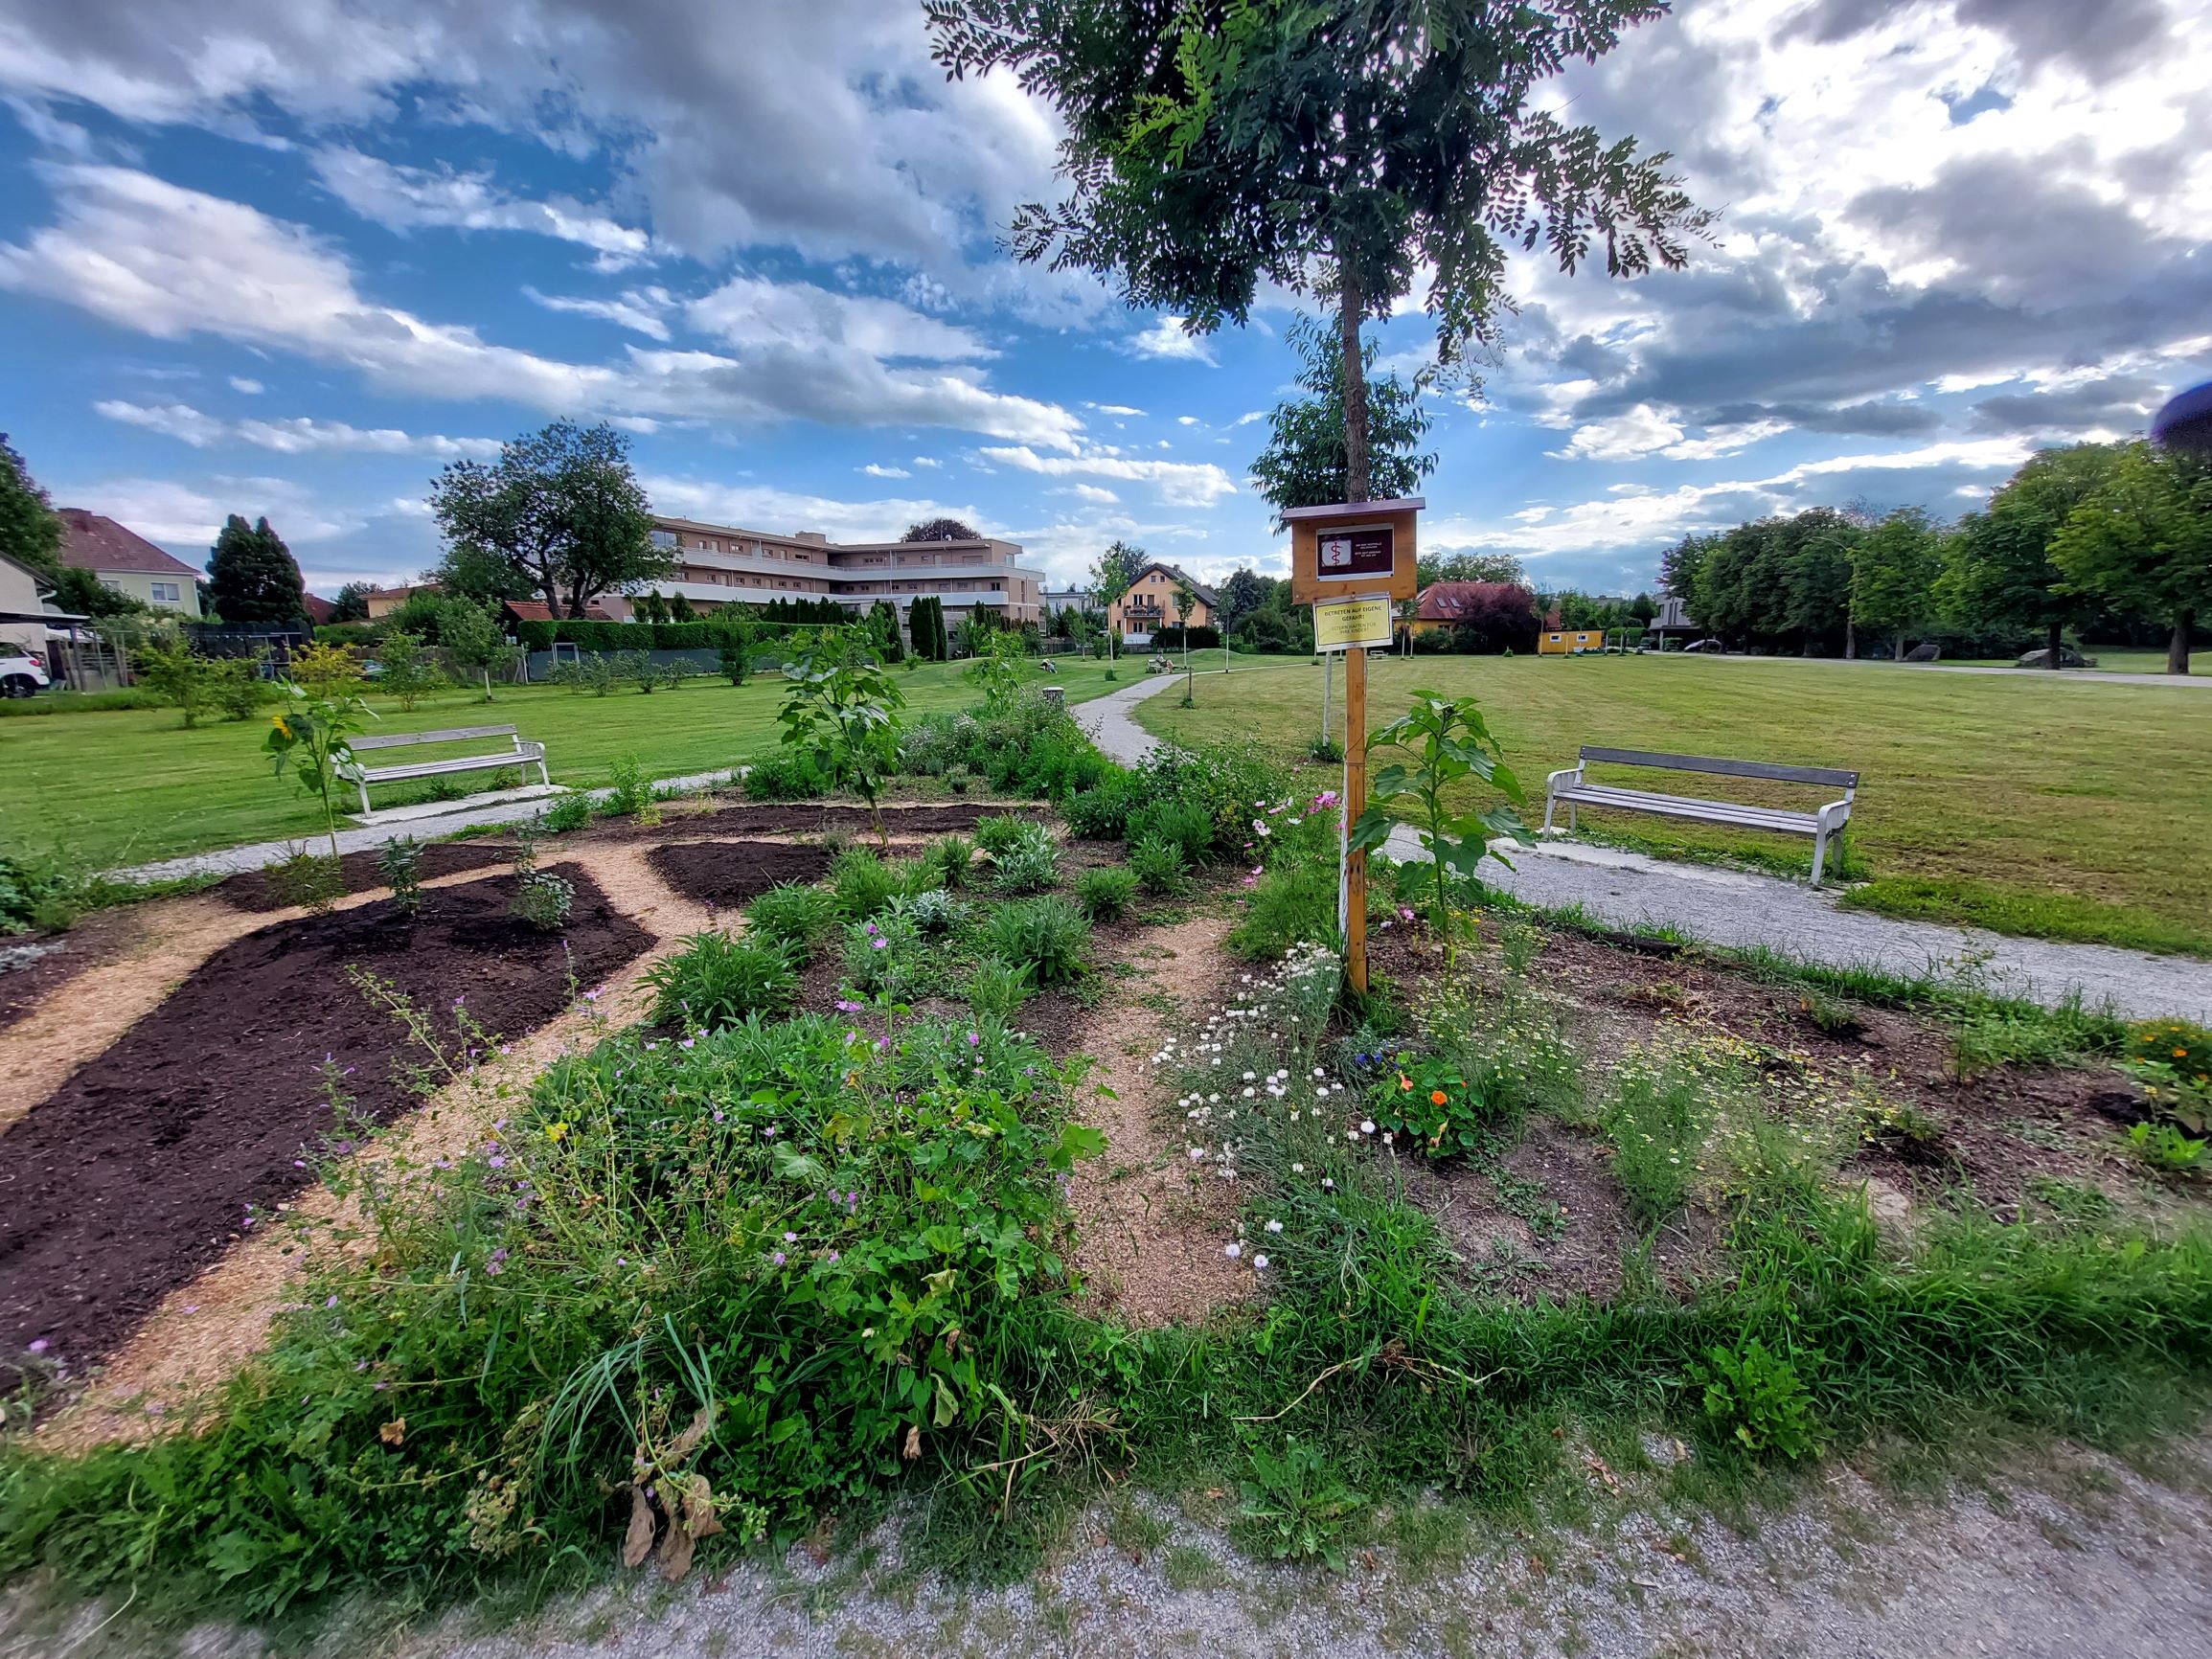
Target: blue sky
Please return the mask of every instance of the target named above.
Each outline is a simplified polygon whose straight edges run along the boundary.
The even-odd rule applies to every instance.
[[[532,0],[456,9],[438,0],[0,0],[0,423],[59,503],[107,511],[196,563],[225,512],[269,515],[321,592],[349,580],[403,580],[438,557],[422,496],[438,466],[559,415],[617,420],[660,509],[769,530],[878,537],[941,511],[1023,542],[1057,581],[1074,579],[1117,535],[1210,576],[1284,561],[1245,471],[1292,373],[1289,296],[1268,295],[1248,327],[1197,341],[1088,279],[1013,266],[995,241],[1018,202],[1052,193],[1053,119],[1002,79],[948,85],[928,61],[919,7],[895,2]],[[1696,198],[1722,215],[1690,269],[1623,284],[1516,263],[1515,311],[1478,398],[1438,393],[1427,543],[1515,552],[1541,584],[1617,592],[1653,584],[1659,551],[1685,531],[1825,502],[1968,511],[2038,443],[2137,431],[2165,393],[2212,372],[2212,164],[2191,135],[2212,129],[2208,0],[2107,0],[2088,33],[2070,0],[1687,0],[1597,68],[1577,68],[1551,95],[1571,116],[1675,151]],[[1410,371],[1426,361],[1431,330],[1412,305],[1378,330],[1385,360]]]

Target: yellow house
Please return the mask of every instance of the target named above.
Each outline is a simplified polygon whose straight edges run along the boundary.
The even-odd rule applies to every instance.
[[[1145,636],[1185,619],[1191,627],[1213,626],[1218,599],[1214,591],[1174,565],[1154,561],[1144,566],[1127,594],[1107,608],[1107,627],[1120,630],[1125,637]],[[1188,584],[1196,598],[1186,619],[1178,618],[1174,596],[1178,584]]]
[[[1566,629],[1546,627],[1539,632],[1539,654],[1573,654],[1578,652],[1602,650],[1607,643],[1604,629]]]

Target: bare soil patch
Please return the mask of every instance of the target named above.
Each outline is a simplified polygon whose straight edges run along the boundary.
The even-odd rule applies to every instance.
[[[814,882],[827,873],[832,856],[827,848],[813,844],[736,839],[668,843],[655,847],[646,855],[654,873],[678,893],[701,904],[717,908],[734,908],[772,887],[787,882]]]
[[[666,840],[674,832],[691,839],[714,836],[816,835],[836,831],[853,840],[874,839],[876,825],[866,807],[825,803],[797,803],[774,805],[738,804],[717,806],[682,813],[679,824],[605,823],[588,832],[590,840]],[[924,835],[969,831],[982,817],[1003,815],[1046,817],[1049,809],[1038,804],[986,800],[971,804],[909,806],[884,805],[881,815],[886,831],[893,836]],[[673,803],[663,809],[673,819],[676,809]]]
[[[311,1172],[297,1162],[331,1124],[319,1079],[326,1057],[343,1070],[359,1113],[382,1123],[411,1099],[396,1067],[407,1037],[398,1022],[358,996],[343,972],[354,964],[389,981],[425,1009],[445,1010],[458,996],[488,1034],[519,1037],[567,1006],[571,978],[587,987],[644,952],[651,936],[614,909],[582,868],[557,867],[576,884],[577,904],[564,933],[540,935],[509,918],[506,881],[477,881],[433,891],[412,923],[388,901],[265,927],[215,952],[170,996],[0,1137],[0,1356],[18,1353],[38,1338],[80,1367],[111,1350],[165,1293],[190,1280],[243,1233],[248,1213],[267,1216],[309,1182]]]
[[[509,863],[513,855],[511,841],[486,839],[452,842],[427,842],[421,847],[420,875],[426,879]],[[233,875],[211,890],[228,903],[246,912],[264,913],[287,908],[290,901],[281,896],[270,871],[259,870]],[[345,854],[339,862],[347,894],[362,894],[380,891],[387,887],[379,869],[379,853],[371,851]]]
[[[0,943],[0,1032],[7,1032],[32,1012],[47,997],[89,968],[120,952],[145,935],[145,919],[136,907],[121,907],[81,918],[68,932]]]

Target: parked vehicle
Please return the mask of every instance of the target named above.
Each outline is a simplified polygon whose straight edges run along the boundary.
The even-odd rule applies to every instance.
[[[50,688],[51,682],[44,662],[37,656],[28,652],[0,650],[0,694],[11,697],[28,697]]]

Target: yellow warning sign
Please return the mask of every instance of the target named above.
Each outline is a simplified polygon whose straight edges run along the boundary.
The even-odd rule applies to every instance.
[[[1393,641],[1392,607],[1388,598],[1373,597],[1315,604],[1314,608],[1316,650],[1325,652],[1362,648],[1388,648]]]

